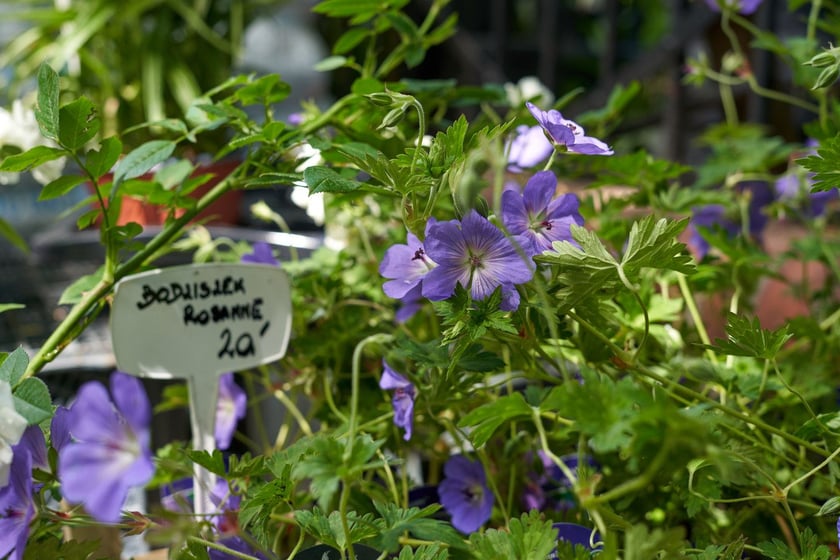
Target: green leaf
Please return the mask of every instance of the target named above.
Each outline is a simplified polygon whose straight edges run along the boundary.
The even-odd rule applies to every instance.
[[[47,558],[65,560],[86,560],[99,557],[96,552],[100,547],[100,540],[86,540],[80,541],[74,540],[66,541],[48,532],[36,539],[28,539],[22,560],[39,560]]]
[[[313,69],[320,72],[324,72],[334,70],[341,67],[345,65],[349,58],[342,56],[331,56],[322,60],[314,65]]]
[[[165,140],[153,140],[145,143],[128,153],[117,165],[114,172],[114,182],[116,186],[128,179],[135,178],[147,173],[152,167],[164,161],[172,155],[176,146],[176,142]]]
[[[294,512],[294,518],[303,531],[313,536],[319,541],[340,550],[345,548],[348,544],[341,513],[333,510],[327,517],[317,506],[310,511],[303,510]],[[360,516],[355,512],[347,512],[346,519],[351,541],[356,542],[374,537],[378,532],[377,522],[371,513]]]
[[[26,352],[20,346],[11,353],[7,355],[0,366],[0,380],[6,381],[13,387],[19,382],[27,368],[29,363],[29,358]]]
[[[688,224],[688,218],[675,221],[663,219],[656,221],[654,217],[649,216],[633,224],[621,263],[624,272],[631,281],[638,280],[639,272],[645,268],[672,270],[686,274],[692,274],[695,270],[693,259],[683,243],[679,242],[677,238]]]
[[[367,29],[362,27],[352,27],[338,38],[333,46],[333,53],[337,55],[344,55],[355,47],[372,33]]]
[[[477,532],[470,535],[470,543],[474,556],[485,560],[535,559],[547,558],[557,545],[557,532],[552,525],[552,521],[542,519],[540,514],[536,509],[518,518],[511,519],[508,530],[490,529],[482,533]]]
[[[89,150],[85,155],[85,167],[97,180],[109,172],[117,161],[122,151],[122,143],[118,137],[113,136],[102,140],[99,150]]]
[[[374,506],[384,524],[380,534],[374,542],[374,546],[382,551],[395,552],[399,549],[399,540],[405,532],[409,532],[417,539],[441,542],[453,547],[463,547],[463,539],[453,527],[444,521],[429,518],[439,511],[441,506],[436,504],[421,509],[416,507],[403,509],[392,503],[381,503],[374,500]]]
[[[23,252],[29,254],[29,249],[28,245],[26,242],[14,228],[13,226],[4,219],[0,217],[0,235],[6,239]]]
[[[81,300],[85,293],[93,289],[101,280],[104,274],[104,265],[91,274],[83,276],[78,279],[65,289],[59,300],[59,305],[63,305],[68,304],[72,305],[77,303]]]
[[[49,391],[45,383],[40,379],[36,377],[28,377],[22,381],[17,386],[13,393],[16,411],[27,420],[29,425],[38,424],[52,417],[52,403]]]
[[[469,438],[475,447],[481,447],[487,442],[501,425],[511,420],[532,417],[533,409],[527,403],[521,393],[516,393],[502,397],[490,403],[481,406],[471,411],[458,422],[459,427],[473,427],[469,434]]]
[[[32,168],[67,155],[67,151],[61,148],[57,148],[40,145],[32,148],[24,152],[6,157],[0,164],[0,171],[20,172],[28,170]]]
[[[785,343],[792,337],[786,325],[775,331],[762,329],[758,317],[739,316],[728,312],[726,329],[727,339],[716,339],[713,345],[703,346],[716,352],[736,356],[745,356],[770,360],[774,359]]]
[[[67,194],[80,184],[86,181],[85,177],[78,175],[62,175],[44,186],[41,191],[38,200],[42,201],[57,198]]]
[[[43,136],[55,141],[59,141],[59,78],[56,72],[47,64],[42,64],[39,69],[38,74],[38,101],[34,113],[40,129]]]
[[[339,173],[330,168],[322,166],[313,166],[304,170],[303,174],[303,178],[310,190],[310,194],[314,194],[320,192],[328,192],[337,193],[350,192],[359,188],[362,184],[356,181],[342,177]]]
[[[24,304],[8,303],[4,304],[0,303],[0,313],[12,310],[18,309],[22,309],[26,307]]]
[[[197,450],[189,450],[187,454],[190,460],[203,467],[210,472],[221,477],[226,477],[226,468],[223,454],[218,448],[211,451]]]
[[[808,170],[814,173],[811,192],[828,191],[835,187],[840,187],[840,135],[833,138],[823,141],[817,149],[817,155],[813,155],[803,158],[797,159],[795,163],[798,163]]]
[[[286,98],[291,91],[291,86],[287,83],[281,80],[279,74],[267,74],[242,87],[236,91],[233,97],[240,100],[245,105],[249,105],[258,104],[269,105],[280,102]]]
[[[59,138],[59,143],[70,150],[75,151],[81,148],[99,132],[101,123],[96,110],[92,102],[85,98],[80,98],[60,108],[59,113],[60,117]]]

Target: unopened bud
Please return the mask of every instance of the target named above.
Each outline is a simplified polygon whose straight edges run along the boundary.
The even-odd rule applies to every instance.
[[[814,90],[832,85],[840,76],[840,67],[837,63],[833,65],[826,67],[820,74],[811,89]]]
[[[802,64],[815,67],[826,67],[836,63],[838,59],[832,51],[823,51],[813,57],[809,60]]]
[[[377,127],[377,130],[388,127],[394,126],[400,122],[404,118],[406,111],[406,105],[402,105],[390,110],[383,119],[382,123]]]

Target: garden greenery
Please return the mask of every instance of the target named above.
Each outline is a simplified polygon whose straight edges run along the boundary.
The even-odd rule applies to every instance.
[[[82,185],[92,186],[77,227],[98,228],[105,257],[99,270],[67,287],[67,316],[34,355],[10,348],[0,367],[0,558],[95,558],[96,543],[66,536],[61,528],[109,525],[169,548],[170,558],[294,558],[309,547],[327,544],[346,558],[452,559],[543,559],[757,558],[826,560],[835,557],[840,509],[840,420],[836,358],[840,355],[839,266],[835,203],[840,174],[840,114],[835,85],[840,69],[840,15],[830,2],[789,2],[804,21],[803,36],[780,37],[763,30],[749,16],[760,2],[709,2],[729,43],[722,64],[699,55],[688,63],[685,87],[714,84],[726,118],[703,131],[704,159],[695,166],[659,159],[622,132],[622,119],[647,92],[638,82],[618,85],[603,108],[575,115],[564,113],[576,90],[559,98],[537,88],[394,78],[454,34],[456,18],[445,14],[446,0],[433,0],[421,22],[405,14],[406,0],[322,0],[314,11],[348,23],[319,69],[354,73],[351,89],[325,109],[306,104],[293,123],[275,119],[271,108],[290,93],[280,75],[233,76],[193,100],[183,115],[139,124],[119,136],[102,134],[100,109],[91,100],[64,96],[56,68],[40,65],[34,116],[43,138],[20,145],[4,139],[0,172],[40,174],[42,199],[61,198]],[[149,450],[151,406],[138,379],[116,371],[107,383],[85,383],[69,408],[55,407],[39,372],[104,311],[119,280],[154,267],[159,256],[187,247],[198,259],[280,265],[292,279],[292,341],[281,361],[226,377],[220,385],[215,451],[192,450],[184,441]],[[269,245],[207,239],[193,218],[232,190],[296,186],[324,199],[325,246],[278,263]],[[183,488],[196,463],[216,474],[214,516],[195,517],[187,490],[171,492],[147,513],[123,510],[129,488]],[[796,143],[743,120],[734,98],[748,92],[805,114]],[[228,140],[212,157],[236,157],[239,165],[198,198],[189,195],[211,178],[184,156],[203,135],[221,131]],[[267,400],[286,411],[279,432],[238,434],[242,453],[222,453],[247,405],[258,414]],[[141,224],[118,222],[120,206],[130,196],[164,206],[169,215],[159,233],[140,244]],[[767,51],[790,67],[791,91],[771,90],[750,71],[747,48]],[[761,295],[770,282],[795,295],[805,312],[791,319]],[[790,241],[782,254],[767,253],[770,229]],[[182,405],[185,393],[173,388],[160,408]],[[258,206],[259,216],[284,224],[269,207]],[[63,174],[42,172],[58,160],[68,163]],[[26,243],[4,224],[4,234],[23,249]]]

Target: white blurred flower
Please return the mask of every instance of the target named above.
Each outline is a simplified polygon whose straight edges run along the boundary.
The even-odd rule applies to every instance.
[[[306,210],[307,215],[311,218],[316,225],[320,226],[324,224],[325,217],[323,193],[317,193],[310,195],[308,186],[303,182],[296,182],[290,197],[292,202],[302,209]],[[296,161],[303,160],[295,169],[296,172],[302,172],[306,169],[323,163],[323,159],[319,150],[313,147],[309,143],[304,143],[292,152]]]
[[[22,151],[26,151],[38,145],[54,146],[55,144],[42,136],[32,108],[26,108],[20,98],[13,101],[11,111],[0,106],[0,148],[7,146],[14,146]],[[65,158],[60,158],[41,165],[32,169],[33,178],[41,184],[46,184],[58,178],[64,169]],[[0,173],[0,184],[16,183],[18,179],[18,173]]]
[[[10,384],[5,381],[0,381],[0,487],[4,487],[8,484],[10,471],[13,455],[12,446],[18,443],[27,425],[26,419],[21,416],[15,409]]]
[[[509,103],[511,107],[521,107],[527,100],[539,106],[553,106],[555,99],[554,95],[537,77],[531,76],[527,76],[520,79],[517,84],[509,83],[504,84],[505,89]]]

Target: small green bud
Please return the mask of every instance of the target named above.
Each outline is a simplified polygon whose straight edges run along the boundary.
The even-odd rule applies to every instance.
[[[381,124],[377,128],[377,130],[388,127],[394,126],[400,122],[404,118],[406,111],[406,105],[401,105],[390,110],[383,119]]]
[[[387,93],[379,92],[368,94],[365,96],[374,104],[378,106],[385,107],[389,107],[392,103],[392,97]]]
[[[837,64],[825,68],[818,77],[811,89],[814,90],[832,85],[840,76],[840,66]]]
[[[815,67],[826,67],[836,63],[838,59],[832,51],[823,51],[813,57],[809,60],[802,64]]]

